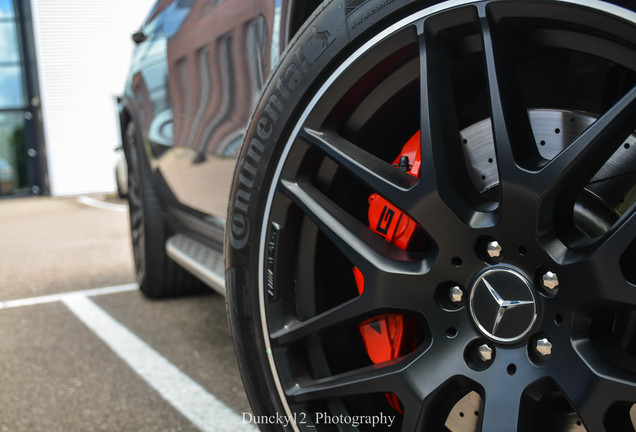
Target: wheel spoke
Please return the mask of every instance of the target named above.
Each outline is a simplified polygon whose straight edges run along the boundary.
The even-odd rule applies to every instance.
[[[457,150],[461,150],[459,128],[457,124],[452,84],[450,74],[448,70],[448,58],[438,46],[439,42],[435,36],[428,30],[425,22],[424,29],[418,36],[420,52],[420,75],[421,131],[422,179],[433,185],[443,186],[450,180],[445,175],[450,164],[456,162],[456,168],[462,169],[463,157]],[[458,159],[450,158],[449,150],[452,150]]]
[[[133,211],[137,211],[141,209],[142,204],[137,193],[129,193],[130,198],[129,199],[130,203],[135,210]]]
[[[347,140],[335,132],[320,132],[304,127],[299,136],[324,151],[339,164],[344,167],[373,190],[383,196],[391,198],[399,206],[399,196],[412,187],[418,182],[416,178],[399,170]]]
[[[589,256],[577,264],[577,271],[585,275],[589,269],[595,269],[599,273],[603,284],[595,284],[595,289],[588,290],[589,298],[583,293],[577,296],[577,301],[590,301],[603,300],[614,301],[631,305],[636,305],[636,287],[625,280],[621,267],[621,256],[636,237],[636,208],[632,208],[630,212],[624,214],[610,230],[600,239],[590,245],[584,252]]]
[[[441,361],[443,354],[433,346],[409,363],[405,363],[404,358],[400,358],[378,365],[371,366],[326,378],[314,380],[306,379],[298,383],[286,393],[297,402],[305,402],[333,397],[337,397],[388,392],[396,394],[404,406],[405,412],[405,422],[410,425],[420,423],[425,412],[431,415],[436,415],[433,411],[439,404],[440,399],[445,399],[447,386],[444,382],[448,379],[449,368],[457,366],[455,362]]]
[[[359,268],[363,273],[377,269],[385,273],[400,274],[425,274],[428,270],[427,261],[417,260],[408,252],[393,245],[358,221],[310,185],[306,183],[298,183],[282,180],[280,184],[281,190],[298,205],[312,220],[318,227],[351,261],[353,265]]]
[[[331,329],[344,326],[349,323],[358,322],[362,320],[362,316],[371,310],[370,302],[363,297],[357,297],[314,317],[304,321],[298,321],[294,323],[286,323],[284,328],[280,330],[272,332],[271,337],[273,346],[283,346],[295,343],[306,339],[316,335],[322,334]]]
[[[598,351],[589,340],[578,342],[578,351],[589,360],[585,361],[579,357],[574,358],[561,366],[558,376],[565,377],[558,383],[576,410],[588,431],[605,430],[603,423],[604,417],[610,406],[619,401],[636,402],[636,383],[625,374],[621,374],[618,370],[599,359]],[[594,371],[592,367],[599,369]]]
[[[401,392],[395,391],[404,406],[405,414],[402,431],[425,430],[437,430],[440,416],[446,414],[449,396],[465,390],[466,386],[466,381],[462,374],[466,367],[464,361],[461,350],[458,346],[453,347],[434,341],[432,345],[412,363],[405,373],[411,383]]]
[[[131,204],[131,208],[140,209],[142,205],[140,194],[139,186],[137,181],[134,177],[134,174],[128,174],[131,175],[129,183],[129,191],[128,196],[129,204]]]
[[[136,228],[135,225],[131,231],[131,236],[133,241],[136,242],[139,240],[140,236],[140,231],[137,226]]]
[[[597,287],[590,295],[589,301],[609,301],[621,303],[627,305],[636,306],[636,286],[628,283],[620,273],[620,269],[617,269],[617,273],[607,283]],[[585,296],[581,296],[578,300],[583,302],[585,300]]]
[[[537,176],[536,184],[540,191],[547,190],[549,195],[554,196],[559,195],[567,190],[571,191],[570,199],[574,200],[579,191],[613,154],[626,137],[636,127],[636,86],[608,111],[590,126],[566,148],[546,165]]]
[[[404,432],[411,432],[417,430],[421,430],[421,424],[423,420],[422,412],[419,405],[415,405],[411,408],[406,406],[402,421],[402,426],[401,430]]]
[[[516,431],[518,423],[520,409],[521,395],[514,386],[503,390],[497,385],[486,387],[486,393],[484,403],[482,425],[481,430],[485,432],[501,432]]]
[[[585,399],[583,403],[577,405],[578,413],[582,420],[588,431],[603,430],[603,421],[608,409],[616,402],[636,402],[636,383],[632,382],[625,382],[618,379],[609,378],[601,380]]]
[[[481,222],[480,212],[475,210],[484,206],[483,199],[470,180],[463,152],[454,98],[454,91],[447,47],[425,21],[418,37],[420,54],[421,158],[420,182],[417,187],[417,193],[424,197],[418,210],[414,212],[418,221],[435,236],[442,229],[437,229],[438,215],[445,215],[453,219],[449,209],[466,224],[484,225],[489,222]],[[442,216],[447,221],[452,220]]]
[[[427,430],[427,420],[429,423],[431,419],[436,419],[440,416],[439,409],[439,402],[447,397],[447,392],[451,393],[447,387],[440,382],[429,383],[430,388],[420,389],[419,393],[414,393],[412,397],[406,400],[402,399],[404,407],[404,416],[402,422],[402,432],[411,432],[417,430]],[[422,397],[422,390],[424,390],[426,396]],[[445,375],[439,375],[440,378]]]
[[[403,366],[398,360],[389,365],[373,366],[330,377],[314,380],[306,379],[286,391],[287,395],[297,403],[301,403],[330,398],[375,393],[392,392],[396,393],[397,387],[402,380]]]
[[[139,227],[139,226],[142,221],[142,216],[141,209],[138,208],[134,210],[133,209],[130,217],[131,219],[131,228],[135,229],[135,228]]]
[[[610,229],[607,233],[587,247],[585,251],[590,254],[595,253],[594,259],[600,259],[606,261],[607,264],[616,263],[627,248],[636,238],[636,205],[629,210],[629,211],[622,215],[619,219]]]
[[[409,276],[385,274],[378,272],[379,276],[366,275],[364,292],[359,296],[307,320],[285,323],[285,328],[271,332],[271,336],[273,345],[281,346],[301,341],[310,337],[323,334],[330,330],[337,328],[342,328],[349,324],[357,324],[372,315],[373,311],[390,310],[400,310],[404,311],[415,310],[420,311],[430,309],[434,312],[438,312],[436,306],[430,304],[431,291],[422,289],[422,280],[416,276]]]
[[[493,133],[503,204],[508,206],[511,201],[515,201],[515,185],[520,181],[525,181],[524,171],[519,166],[534,164],[540,159],[526,108],[522,104],[523,99],[520,91],[520,87],[514,77],[512,69],[502,52],[510,52],[510,47],[504,47],[502,42],[497,37],[484,11],[480,17],[490,101]]]

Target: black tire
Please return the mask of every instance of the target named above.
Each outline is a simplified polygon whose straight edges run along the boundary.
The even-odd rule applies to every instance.
[[[121,188],[118,183],[117,186],[117,197],[120,199],[122,199],[126,198],[126,194],[123,192],[122,192]]]
[[[125,132],[126,154],[128,170],[128,197],[132,245],[136,274],[136,279],[142,293],[150,298],[159,298],[191,294],[205,290],[204,284],[180,267],[166,255],[165,248],[166,241],[172,233],[166,226],[162,217],[162,208],[161,201],[152,182],[151,176],[140,143],[137,130],[132,120],[127,126]]]
[[[127,193],[125,190],[125,188],[120,181],[120,179],[118,174],[116,171],[115,176],[115,178],[117,197],[121,199],[123,199],[127,197]]]
[[[403,0],[335,1],[325,2],[295,37],[268,82],[250,122],[233,181],[225,243],[228,311],[236,352],[248,397],[261,430],[283,430],[522,431],[565,430],[556,424],[584,425],[589,432],[630,430],[636,397],[636,276],[632,264],[636,258],[636,159],[626,153],[636,141],[636,17],[631,11],[600,2],[503,1],[428,3]],[[374,364],[357,327],[388,312],[412,320],[413,347],[384,363]],[[368,227],[369,196],[376,192],[409,215],[427,234],[404,250],[384,241],[380,225]],[[392,165],[406,141],[421,130],[422,168],[419,181]],[[474,150],[463,134],[491,129],[490,118],[495,132],[480,149],[490,152],[480,162],[471,162]],[[615,153],[625,164],[619,180],[602,169]],[[549,156],[539,135],[548,126],[559,139]],[[495,298],[498,318],[491,330],[481,316]],[[524,314],[511,315],[502,334],[497,326],[506,312],[529,307]],[[368,420],[380,414],[385,423],[352,425],[354,418]],[[505,280],[488,296],[486,277]],[[354,266],[365,274],[363,295],[353,272]],[[448,422],[461,413],[463,427],[455,430]],[[568,121],[555,128],[552,119]],[[519,291],[502,292],[514,284]],[[391,429],[386,416],[395,416]],[[284,424],[293,417],[298,425]]]
[[[119,179],[115,175],[117,197],[120,199],[123,199],[127,197],[127,195],[123,190],[121,185],[120,184]]]

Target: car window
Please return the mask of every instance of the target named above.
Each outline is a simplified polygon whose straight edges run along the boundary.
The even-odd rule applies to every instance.
[[[148,15],[144,21],[143,27],[144,27],[149,24],[156,15],[157,10],[161,1],[162,0],[157,0],[157,1],[152,8],[148,14]]]
[[[178,0],[170,2],[163,0],[159,0],[155,5],[142,29],[150,40],[169,38],[176,34],[191,8],[194,2],[193,0]]]
[[[156,32],[164,35],[169,38],[173,36],[179,29],[182,23],[188,14],[193,3],[193,0],[180,0],[173,3],[165,9],[164,13],[162,13],[163,19],[159,27],[157,27]]]

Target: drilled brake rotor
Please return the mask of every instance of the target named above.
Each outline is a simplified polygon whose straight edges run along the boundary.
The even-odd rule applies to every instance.
[[[551,160],[578,137],[582,132],[596,120],[597,116],[589,113],[551,109],[532,109],[528,110],[530,122],[539,153],[544,159]],[[499,185],[499,178],[491,122],[489,117],[466,128],[460,133],[464,146],[464,154],[470,177],[478,191],[485,192]],[[597,185],[619,176],[634,174],[636,167],[636,134],[632,134],[591,180],[591,184]],[[616,196],[612,196],[612,192],[607,190],[598,193],[595,189],[594,194],[604,201],[609,208],[616,208],[615,203],[621,202],[620,191],[615,191]]]

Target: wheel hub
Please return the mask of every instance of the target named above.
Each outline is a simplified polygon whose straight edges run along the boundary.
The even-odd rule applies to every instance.
[[[483,273],[477,278],[472,287],[469,302],[470,314],[475,325],[484,335],[495,342],[504,343],[514,343],[519,341],[529,334],[537,320],[538,314],[537,301],[530,283],[522,274],[515,270],[507,268],[493,268]]]

